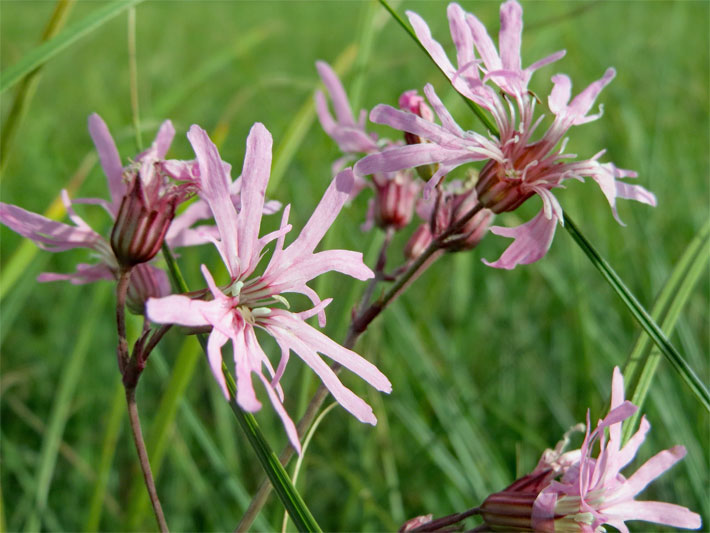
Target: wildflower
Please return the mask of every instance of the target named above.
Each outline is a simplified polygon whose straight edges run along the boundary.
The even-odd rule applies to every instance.
[[[516,228],[492,227],[492,233],[515,239],[498,260],[485,263],[490,266],[509,269],[539,260],[548,251],[558,222],[563,223],[562,209],[551,190],[562,186],[563,181],[572,178],[582,181],[587,176],[597,182],[620,223],[615,204],[617,198],[631,199],[655,206],[655,196],[641,186],[624,183],[619,179],[637,177],[635,172],[618,168],[611,163],[600,163],[601,151],[588,160],[565,162],[576,155],[564,153],[566,141],[562,139],[570,128],[599,118],[601,113],[588,115],[600,91],[615,77],[615,69],[608,69],[602,78],[592,83],[571,101],[571,83],[568,77],[560,74],[552,77],[554,86],[548,98],[549,107],[554,116],[553,125],[539,138],[534,140],[533,135],[542,118],[534,116],[536,99],[527,89],[531,75],[537,69],[562,57],[563,51],[551,55],[526,68],[521,67],[520,50],[522,30],[522,9],[515,0],[509,0],[501,6],[501,29],[499,37],[499,53],[480,21],[454,4],[449,5],[448,14],[452,35],[457,51],[458,68],[454,68],[439,43],[434,40],[425,22],[413,12],[408,14],[419,40],[459,92],[491,113],[498,131],[498,137],[489,139],[473,132],[465,132],[455,123],[430,86],[425,87],[425,94],[442,122],[441,126],[385,106],[376,106],[369,117],[373,122],[385,124],[429,140],[430,144],[403,147],[389,152],[369,155],[355,165],[356,172],[391,171],[426,164],[441,164],[428,184],[430,189],[453,169],[468,162],[488,160],[481,172],[476,188],[480,202],[495,213],[514,210],[535,194],[541,198],[544,207],[532,220]]]
[[[228,194],[226,175],[216,147],[199,126],[191,126],[188,136],[197,156],[202,194],[212,210],[219,232],[219,240],[214,241],[231,278],[226,288],[219,288],[205,266],[201,269],[213,298],[209,301],[197,300],[181,295],[148,300],[147,315],[152,321],[196,327],[212,326],[208,344],[208,357],[212,372],[227,399],[229,394],[222,368],[221,347],[231,340],[237,381],[237,403],[250,413],[261,409],[252,382],[252,373],[261,381],[274,408],[282,420],[291,444],[300,451],[299,439],[293,422],[285,410],[279,382],[292,351],[299,355],[318,375],[340,404],[362,421],[374,424],[376,419],[369,405],[342,384],[336,375],[317,353],[322,353],[357,374],[379,390],[390,392],[390,382],[376,367],[355,353],[339,345],[304,321],[317,314],[321,325],[325,323],[324,309],[331,299],[322,300],[305,284],[320,274],[334,270],[362,280],[372,277],[374,273],[362,263],[362,254],[343,250],[313,251],[347,199],[353,182],[352,170],[347,169],[335,177],[301,233],[290,245],[284,248],[285,235],[291,228],[288,222],[289,205],[284,210],[280,229],[259,238],[265,191],[270,172],[272,137],[262,124],[256,123],[248,136],[242,178],[241,209],[236,210]],[[258,342],[255,332],[256,328],[264,330],[275,339],[283,353],[276,371]],[[314,307],[299,313],[290,311],[283,293],[302,293],[312,301]],[[271,259],[262,274],[254,274],[266,245],[273,241],[277,241]],[[265,366],[272,380],[265,377],[261,367]]]
[[[160,185],[155,163],[163,158],[168,149],[175,131],[169,121],[165,121],[161,126],[154,142],[150,148],[138,156],[134,165],[124,170],[112,138],[103,120],[97,114],[89,116],[89,130],[98,152],[107,180],[110,196],[110,201],[96,198],[78,199],[73,203],[101,205],[112,218],[120,217],[114,228],[111,244],[87,224],[75,211],[67,192],[63,189],[61,196],[69,217],[74,226],[51,220],[13,205],[0,203],[0,222],[21,235],[32,240],[43,249],[54,252],[60,252],[75,248],[89,248],[99,257],[96,264],[78,264],[75,272],[70,274],[44,273],[37,278],[39,282],[65,280],[75,284],[89,283],[104,279],[111,280],[117,279],[122,262],[135,264],[136,254],[147,260],[154,254],[165,231],[165,224],[171,217],[173,199],[167,200],[168,206],[155,209],[156,200]],[[138,228],[146,226],[148,209],[163,219],[157,232],[149,233],[152,241],[146,246],[146,241],[137,238],[139,233]],[[150,292],[156,294],[166,294],[167,279],[164,273],[152,268],[143,270],[156,284]],[[144,217],[142,223],[131,216],[139,210]],[[127,192],[124,176],[131,182],[131,192]],[[119,249],[120,261],[113,249]],[[180,194],[181,199],[188,191],[184,189]],[[134,299],[134,308],[139,305]],[[140,294],[146,291],[138,291],[134,294]],[[142,202],[143,210],[138,206]]]
[[[632,416],[639,408],[624,399],[623,377],[617,366],[613,372],[611,405],[608,415],[598,423],[592,432],[588,411],[585,437],[580,450],[563,453],[561,449],[546,452],[535,470],[503,491],[489,497],[481,507],[481,514],[491,530],[509,529],[515,525],[535,531],[546,532],[577,531],[602,532],[605,523],[623,532],[629,532],[625,522],[629,520],[641,520],[675,527],[696,529],[701,526],[700,516],[681,506],[664,502],[638,501],[634,498],[651,482],[685,456],[687,450],[682,446],[675,446],[652,457],[627,479],[619,472],[632,461],[651,426],[643,416],[638,430],[622,448],[622,422]],[[592,456],[597,445],[599,450],[597,457]],[[608,441],[604,432],[608,430]]]
[[[367,110],[361,110],[356,124],[343,86],[334,70],[326,63],[318,60],[316,67],[331,99],[335,113],[335,120],[331,114],[324,94],[320,90],[315,93],[316,105],[316,110],[321,124],[324,130],[338,145],[345,156],[334,163],[333,168],[334,172],[340,170],[354,154],[378,151],[376,135],[365,132],[365,123],[367,115]]]

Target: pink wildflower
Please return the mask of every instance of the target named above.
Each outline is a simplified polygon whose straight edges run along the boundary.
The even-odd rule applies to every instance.
[[[190,192],[184,188],[165,192],[157,166],[167,151],[174,135],[174,130],[170,121],[165,121],[161,126],[154,142],[150,148],[136,157],[135,164],[124,169],[112,138],[103,120],[97,114],[89,116],[89,130],[98,152],[107,179],[110,196],[110,201],[96,198],[78,199],[73,203],[101,205],[113,219],[119,218],[118,230],[114,226],[114,237],[124,262],[128,262],[140,255],[144,262],[152,257],[165,231],[165,222],[169,223],[174,205]],[[78,264],[75,272],[70,274],[44,273],[37,278],[39,282],[65,280],[77,285],[116,278],[120,269],[119,261],[108,241],[89,226],[75,211],[66,191],[62,191],[62,201],[74,226],[51,220],[13,205],[0,203],[0,222],[21,235],[34,241],[40,247],[51,252],[60,252],[75,248],[89,248],[99,257],[96,264]],[[129,288],[129,300],[133,311],[143,307],[136,299],[139,295],[164,295],[169,293],[169,284],[163,271],[146,265],[139,273],[141,287]],[[149,245],[142,248],[146,241],[140,242],[141,231],[151,236]],[[124,177],[132,183],[130,195]],[[163,219],[156,225],[152,225],[156,218]],[[138,221],[134,216],[137,212],[140,216]]]
[[[367,114],[367,110],[361,110],[356,123],[343,86],[334,70],[326,63],[318,60],[316,67],[323,82],[330,96],[335,113],[335,120],[329,110],[325,95],[319,90],[315,95],[317,115],[324,130],[338,145],[345,156],[334,163],[332,171],[337,172],[356,154],[373,152],[378,150],[376,136],[365,131],[365,125]]]
[[[390,382],[376,367],[355,353],[341,346],[305,322],[307,318],[318,315],[322,326],[325,321],[324,309],[331,299],[323,300],[305,284],[320,274],[334,270],[362,280],[372,277],[374,273],[362,263],[362,254],[343,250],[330,250],[314,253],[316,247],[346,201],[353,183],[352,171],[347,169],[335,177],[310,219],[294,242],[284,248],[285,234],[292,228],[287,222],[290,206],[285,207],[280,229],[259,238],[265,191],[270,173],[272,137],[264,125],[256,123],[249,134],[242,176],[241,209],[237,210],[229,197],[225,172],[216,147],[201,128],[192,125],[188,137],[197,156],[202,192],[214,215],[219,231],[219,240],[214,241],[230,275],[229,285],[224,289],[217,286],[207,268],[203,266],[202,271],[213,297],[211,301],[194,300],[186,296],[176,295],[147,301],[147,315],[152,321],[197,327],[212,326],[208,344],[208,356],[211,369],[225,396],[229,398],[222,366],[221,347],[231,339],[237,380],[237,403],[250,413],[261,408],[252,384],[252,373],[261,381],[274,408],[282,420],[291,444],[301,450],[295,426],[283,406],[283,395],[279,383],[292,350],[299,355],[320,377],[339,403],[363,422],[374,424],[376,419],[369,405],[342,384],[336,375],[318,354],[322,353],[357,374],[379,390],[390,392]],[[264,330],[275,339],[283,353],[276,371],[257,341],[256,328]],[[314,307],[301,313],[291,312],[275,305],[289,306],[282,294],[290,292],[305,294],[312,302]],[[266,245],[275,240],[277,245],[263,274],[254,274]],[[265,378],[261,367],[266,367],[272,379]]]
[[[656,202],[654,195],[642,187],[621,182],[620,178],[637,177],[635,172],[618,168],[611,163],[600,163],[601,151],[590,159],[576,162],[563,162],[576,156],[564,153],[564,136],[570,128],[599,118],[601,114],[588,115],[596,98],[615,75],[614,69],[608,69],[601,79],[591,84],[571,101],[571,81],[564,75],[552,76],[554,86],[548,99],[549,107],[556,119],[540,139],[532,139],[542,117],[534,118],[535,98],[526,90],[533,71],[562,57],[565,52],[558,52],[541,60],[526,68],[521,67],[520,50],[522,30],[522,9],[515,0],[509,0],[501,6],[501,27],[498,52],[481,22],[454,3],[447,8],[452,36],[457,52],[458,68],[454,68],[439,43],[433,40],[425,22],[416,14],[408,13],[420,41],[460,93],[491,112],[499,133],[498,138],[491,139],[472,132],[465,132],[455,123],[430,86],[425,87],[425,93],[441,121],[441,126],[382,105],[373,108],[370,119],[419,136],[431,142],[427,145],[408,146],[384,153],[369,155],[356,164],[355,170],[364,174],[380,171],[390,171],[427,164],[440,164],[439,169],[427,185],[431,188],[453,169],[467,162],[489,160],[481,171],[476,188],[481,204],[496,213],[514,210],[534,194],[540,196],[544,209],[530,221],[515,228],[491,227],[493,233],[515,239],[498,260],[486,265],[509,269],[539,260],[549,249],[557,223],[563,223],[562,209],[551,190],[562,186],[564,179],[591,177],[600,187],[619,222],[615,204],[616,198],[631,199],[654,206]]]
[[[563,446],[546,452],[533,472],[517,481],[505,490],[490,496],[479,509],[489,530],[509,530],[514,527],[539,532],[602,532],[606,523],[624,533],[629,532],[625,522],[629,520],[640,520],[683,528],[696,529],[701,526],[700,516],[681,506],[664,502],[638,501],[634,498],[651,482],[685,456],[687,450],[681,445],[659,453],[647,461],[627,479],[619,472],[633,460],[650,427],[644,416],[638,430],[622,448],[622,422],[632,416],[639,408],[624,399],[623,377],[617,366],[613,372],[611,406],[607,415],[592,432],[588,411],[585,437],[581,449],[562,453]],[[598,443],[599,452],[597,458],[591,457]],[[608,429],[609,439],[604,435]]]

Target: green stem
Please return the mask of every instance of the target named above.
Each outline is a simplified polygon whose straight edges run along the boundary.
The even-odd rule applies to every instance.
[[[135,446],[139,457],[139,461],[155,516],[161,533],[168,533],[168,528],[157,493],[140,424],[135,396],[135,387],[127,387],[125,391],[131,429]]]
[[[0,176],[5,167],[8,155],[12,152],[10,148],[18,128],[29,107],[38,86],[40,79],[41,67],[38,67],[23,77],[17,90],[0,135]],[[55,36],[63,27],[72,8],[77,0],[58,0],[51,17],[42,35],[42,42],[45,42]]]
[[[705,386],[690,366],[666,337],[664,333],[630,291],[605,259],[601,257],[591,244],[580,232],[577,227],[567,214],[564,214],[564,225],[568,232],[598,270],[621,299],[639,325],[643,328],[657,346],[704,406],[706,410],[710,411],[710,394]]]
[[[497,128],[491,119],[481,107],[462,95],[460,95],[466,104],[474,113],[489,131],[495,136],[499,135]],[[420,49],[429,57],[430,57],[428,52],[421,43],[415,33],[394,9],[390,6],[386,0],[378,0],[383,7],[387,10],[396,21],[412,38]],[[446,79],[450,81],[445,72],[432,60],[432,61]]]
[[[279,461],[259,427],[253,415],[242,410],[236,403],[236,385],[224,362],[222,367],[230,394],[229,404],[239,424],[256,455],[298,531],[307,531],[320,532],[321,530],[302,498],[293,485],[288,475]],[[179,291],[185,293],[190,292],[170,249],[164,243],[163,254],[167,263],[173,284]],[[198,339],[205,353],[207,353],[207,344],[206,335],[198,335]]]
[[[674,346],[670,343],[659,327],[631,293],[608,263],[601,257],[569,218],[568,214],[564,214],[565,227],[575,241],[599,270],[612,288],[619,296],[632,315],[679,373],[706,409],[710,412],[710,394],[705,386]],[[419,47],[430,57],[427,51],[419,41],[414,32],[389,5],[386,0],[378,0],[383,6],[409,35],[413,38]],[[492,134],[498,136],[498,132],[488,117],[479,106],[461,95],[463,99],[476,115]]]

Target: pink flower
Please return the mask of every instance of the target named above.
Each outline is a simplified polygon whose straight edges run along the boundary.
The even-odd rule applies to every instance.
[[[438,164],[439,168],[427,185],[430,189],[455,168],[468,162],[489,160],[481,171],[476,188],[481,204],[496,213],[514,210],[535,194],[541,198],[544,208],[530,221],[515,228],[491,227],[493,233],[515,239],[496,262],[485,262],[490,266],[509,269],[539,260],[548,251],[558,222],[563,223],[562,209],[551,190],[562,186],[563,181],[572,178],[582,181],[588,176],[597,182],[608,201],[617,220],[616,198],[625,198],[656,206],[655,196],[641,186],[624,183],[619,179],[637,177],[635,172],[618,168],[611,163],[600,163],[601,151],[588,160],[564,162],[576,156],[564,153],[564,136],[570,128],[599,118],[601,113],[589,115],[596,97],[615,75],[614,69],[608,69],[601,79],[591,84],[571,101],[571,83],[568,77],[559,74],[552,78],[554,86],[548,99],[549,108],[555,117],[552,126],[539,138],[532,137],[542,118],[533,116],[536,99],[526,90],[533,71],[562,57],[565,52],[558,52],[541,60],[526,68],[521,67],[520,50],[522,30],[522,9],[515,0],[509,0],[501,6],[501,27],[498,51],[480,21],[453,3],[448,8],[452,37],[457,50],[458,68],[454,68],[439,43],[432,39],[429,29],[421,18],[412,12],[408,14],[420,41],[460,93],[491,112],[499,134],[494,139],[460,129],[429,85],[425,89],[425,93],[441,122],[441,126],[383,105],[375,107],[369,117],[373,122],[386,124],[428,140],[430,144],[411,146],[367,156],[355,165],[356,172],[392,171],[427,164]]]
[[[641,420],[639,429],[622,448],[622,422],[632,416],[639,408],[624,399],[623,377],[617,366],[613,373],[611,406],[608,414],[592,431],[588,411],[585,437],[581,449],[562,453],[563,446],[546,452],[533,472],[517,481],[506,489],[487,498],[480,510],[486,524],[493,529],[519,527],[540,532],[602,532],[605,523],[624,533],[629,532],[625,522],[629,520],[640,520],[683,528],[696,529],[701,526],[700,516],[681,506],[664,502],[638,501],[634,498],[651,482],[685,456],[686,450],[682,445],[658,453],[647,461],[633,474],[627,478],[620,473],[634,458],[650,427],[644,416]],[[596,458],[592,456],[597,445],[599,451]],[[610,435],[607,441],[605,431]]]
[[[376,419],[369,405],[342,384],[336,375],[318,354],[323,354],[357,374],[377,389],[387,392],[391,390],[390,382],[376,367],[355,353],[341,346],[305,322],[307,318],[318,315],[322,326],[325,321],[324,309],[331,299],[322,301],[306,283],[320,274],[334,270],[362,280],[372,277],[373,273],[362,261],[362,254],[344,250],[330,250],[313,253],[316,247],[348,198],[353,181],[352,171],[348,169],[338,174],[327,189],[321,201],[298,237],[284,249],[285,234],[292,228],[287,222],[290,206],[285,207],[280,229],[260,238],[259,234],[265,191],[270,174],[272,137],[262,124],[256,123],[249,134],[242,176],[241,209],[237,210],[230,199],[225,172],[216,147],[199,126],[192,126],[188,136],[197,156],[203,197],[211,208],[219,230],[219,238],[215,244],[229,272],[230,282],[226,288],[218,288],[206,266],[201,268],[213,298],[209,301],[196,300],[180,295],[148,300],[147,315],[152,321],[196,327],[212,326],[208,344],[208,358],[214,376],[228,399],[229,395],[222,369],[222,347],[231,339],[237,382],[237,403],[251,413],[261,408],[252,384],[252,373],[261,381],[274,408],[282,420],[291,443],[299,451],[300,445],[295,426],[283,406],[283,394],[278,384],[292,351],[301,357],[318,375],[340,404],[362,421],[374,424]],[[273,337],[281,349],[281,360],[276,371],[256,339],[255,328],[260,328]],[[303,312],[290,312],[283,293],[304,293],[312,302],[314,307]],[[255,275],[255,270],[263,255],[264,246],[276,240],[275,250],[263,273]],[[272,378],[264,377],[263,366]]]
[[[361,110],[356,123],[343,86],[334,70],[326,63],[318,60],[316,67],[323,82],[330,96],[335,113],[335,119],[331,114],[324,94],[319,90],[315,93],[316,109],[320,123],[324,130],[338,145],[345,156],[334,163],[332,171],[337,172],[356,154],[373,152],[378,150],[375,135],[369,134],[365,131],[365,123],[367,114],[367,110]]]
[[[163,238],[166,216],[169,222],[171,208],[190,191],[183,189],[170,191],[167,198],[160,184],[161,177],[157,165],[167,151],[174,135],[174,130],[170,121],[165,121],[160,128],[154,142],[150,148],[137,156],[133,165],[124,169],[112,138],[104,122],[96,113],[89,117],[89,130],[98,152],[107,179],[110,196],[110,201],[96,198],[78,199],[73,203],[101,205],[114,220],[118,215],[120,222],[118,230],[114,229],[117,243],[125,245],[123,258],[141,256],[146,260],[154,254],[157,241]],[[66,191],[62,191],[62,199],[73,226],[55,221],[13,205],[0,203],[0,222],[21,235],[32,240],[43,249],[54,252],[59,252],[77,248],[88,248],[96,254],[99,262],[92,264],[78,264],[75,272],[70,274],[44,273],[37,278],[39,282],[65,280],[75,284],[83,284],[105,279],[113,281],[117,277],[120,267],[117,257],[108,241],[89,226],[75,211]],[[169,293],[169,284],[164,271],[146,265],[137,275],[142,287],[129,288],[131,308],[135,310],[142,308],[142,303],[135,299],[142,294],[164,295]],[[151,238],[150,246],[141,249],[137,238],[143,229]],[[156,235],[151,225],[152,217],[162,219]],[[132,183],[130,194],[124,176]],[[133,217],[137,213],[141,215],[141,221]],[[119,215],[123,204],[123,217]],[[135,187],[139,179],[141,186]]]

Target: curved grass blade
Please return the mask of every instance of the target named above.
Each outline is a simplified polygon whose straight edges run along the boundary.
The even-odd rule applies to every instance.
[[[111,405],[108,413],[97,473],[97,477],[93,487],[84,530],[88,532],[95,532],[99,530],[100,522],[113,459],[115,455],[122,425],[126,415],[125,402],[125,393],[123,385],[117,376],[117,382],[112,396]]]
[[[564,218],[565,222],[564,226],[586,255],[599,270],[626,306],[637,321],[663,353],[669,360],[671,364],[680,374],[705,408],[710,412],[710,393],[689,365],[682,357],[675,347],[669,342],[662,331],[632,294],[612,268],[597,252],[565,213]],[[419,47],[430,57],[417,38],[415,34],[404,21],[389,5],[386,0],[378,0],[383,6],[409,35],[413,38]],[[466,103],[493,135],[499,134],[488,117],[479,106],[463,97]]]
[[[38,86],[41,68],[40,67],[30,72],[22,79],[14,98],[0,135],[0,178],[7,162],[7,157],[11,152],[10,148],[18,128],[29,107]],[[46,42],[57,34],[63,26],[76,0],[58,0],[49,21],[42,34],[42,41]]]
[[[662,326],[662,330],[670,334],[673,330],[683,308],[703,272],[705,272],[710,255],[710,221],[708,221],[688,246],[662,290],[652,309],[652,317]],[[652,344],[650,336],[642,333],[633,347],[624,370],[624,375],[628,385],[628,396],[630,401],[641,408],[644,402],[661,358],[661,352]],[[636,428],[641,409],[624,424],[624,443],[630,438]]]
[[[609,264],[599,254],[590,243],[579,231],[577,227],[565,212],[564,217],[564,227],[621,299],[632,315],[657,346],[661,352],[678,372],[689,387],[706,409],[710,412],[710,394],[705,386],[690,366],[683,358],[678,351],[670,342],[660,328],[626,286]]]
[[[223,361],[222,366],[231,398],[229,404],[238,422],[283,504],[295,525],[298,531],[309,531],[320,532],[321,530],[302,498],[295,488],[275,453],[264,436],[252,414],[242,411],[236,403],[236,383]],[[164,245],[163,253],[168,263],[172,282],[179,288],[180,292],[188,292],[187,286],[176,262],[168,248]],[[206,355],[207,352],[207,343],[205,335],[199,335],[198,339]]]
[[[84,322],[78,332],[74,349],[63,367],[47,428],[43,441],[36,478],[36,484],[35,503],[33,511],[25,525],[26,531],[36,531],[41,530],[43,515],[47,507],[47,500],[62,437],[70,411],[73,397],[76,391],[79,379],[84,369],[84,361],[90,350],[90,343],[97,330],[95,326],[97,318],[103,314],[97,311],[104,307],[109,292],[107,287],[103,286],[96,289],[92,307],[94,312],[88,312]]]
[[[65,30],[60,34],[47,41],[27,54],[18,62],[0,73],[0,94],[16,84],[24,77],[41,66],[75,42],[125,10],[143,1],[144,0],[120,0],[103,6]]]
[[[315,118],[315,105],[313,95],[309,93],[309,97],[293,117],[283,137],[275,150],[271,173],[266,193],[276,190],[290,163],[303,141]],[[333,66],[335,70],[340,76],[351,68],[357,54],[357,45],[351,44],[337,58]]]
[[[292,479],[295,487],[298,480],[298,476],[300,472],[305,454],[318,427],[327,414],[337,405],[337,402],[333,402],[324,409],[313,422],[304,439],[302,446],[302,452],[297,461],[294,467]],[[286,533],[288,521],[288,514],[284,513],[281,529],[282,533]]]

